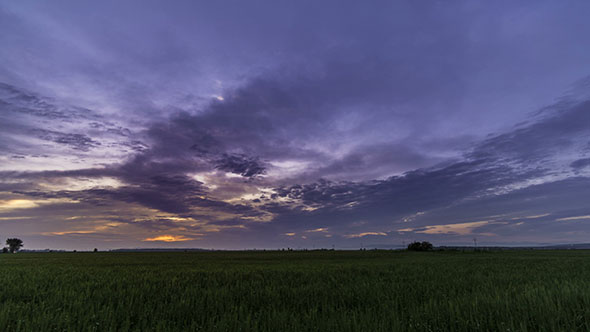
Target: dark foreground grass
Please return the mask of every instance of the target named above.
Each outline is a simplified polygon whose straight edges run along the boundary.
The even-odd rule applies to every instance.
[[[347,252],[310,252],[121,253],[59,253],[0,255],[0,331],[401,331],[408,330],[431,331],[590,331],[590,251],[513,251],[486,253],[437,252],[421,253],[377,251]]]

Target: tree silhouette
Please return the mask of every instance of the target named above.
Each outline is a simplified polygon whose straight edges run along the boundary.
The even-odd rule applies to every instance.
[[[8,245],[9,249],[10,252],[13,253],[19,250],[20,250],[23,245],[23,241],[21,239],[15,238],[8,238],[6,241],[6,245]]]
[[[429,242],[423,241],[424,242],[420,242],[416,241],[417,242],[413,242],[408,245],[407,249],[411,251],[428,251],[433,249],[433,245]]]

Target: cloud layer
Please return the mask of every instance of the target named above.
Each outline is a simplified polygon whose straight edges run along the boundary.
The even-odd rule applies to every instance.
[[[396,245],[425,238],[439,244],[466,244],[476,236],[482,244],[529,244],[585,241],[588,212],[584,204],[590,170],[590,115],[588,47],[583,38],[590,29],[585,13],[590,12],[586,3],[567,8],[556,3],[484,4],[461,2],[445,6],[395,3],[342,5],[302,3],[280,8],[272,3],[218,6],[178,2],[163,10],[156,4],[132,5],[94,4],[92,9],[74,3],[50,5],[26,3],[0,5],[0,73],[5,80],[0,85],[0,222],[9,234],[22,237],[33,247],[113,247],[159,245],[226,248]]]

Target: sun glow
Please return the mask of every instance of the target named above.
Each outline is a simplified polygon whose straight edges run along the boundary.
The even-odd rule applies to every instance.
[[[147,238],[141,241],[152,242],[180,242],[193,240],[196,238],[191,238],[180,235],[162,235],[155,237],[151,238]]]
[[[19,209],[26,209],[35,208],[45,204],[66,203],[76,203],[78,202],[73,200],[67,199],[52,199],[40,200],[18,199],[14,199],[10,200],[0,200],[0,211],[4,212]]]

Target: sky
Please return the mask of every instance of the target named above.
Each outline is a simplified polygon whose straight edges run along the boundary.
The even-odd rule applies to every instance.
[[[345,248],[402,246],[412,241],[427,241],[440,245],[514,245],[536,245],[590,242],[590,22],[590,3],[586,1],[172,1],[0,1],[0,237],[19,237],[29,249],[91,249],[181,247],[226,249],[277,248]]]

